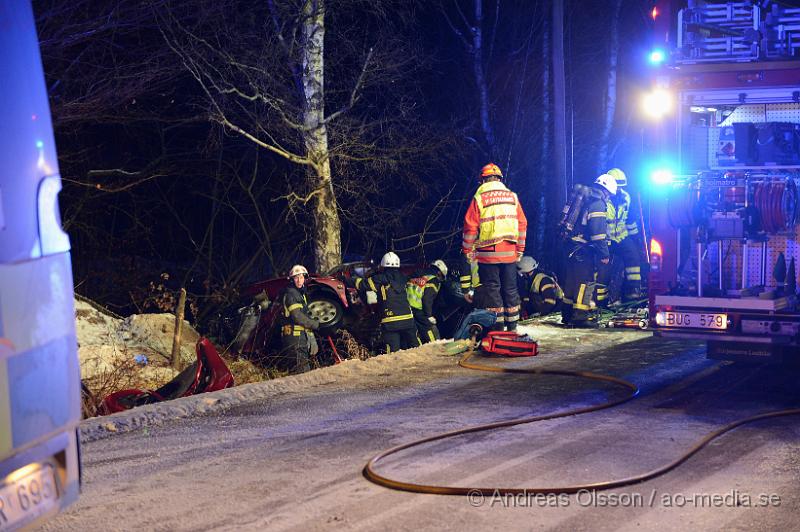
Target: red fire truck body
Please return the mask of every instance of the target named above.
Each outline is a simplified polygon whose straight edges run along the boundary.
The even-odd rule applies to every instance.
[[[800,10],[772,2],[690,2],[677,9],[656,6],[656,46],[663,46],[665,60],[654,76],[652,90],[665,96],[650,97],[651,112],[663,120],[655,126],[650,155],[658,160],[648,169],[652,181],[649,191],[650,269],[649,277],[650,325],[659,337],[708,341],[709,357],[724,359],[757,358],[782,359],[800,356],[800,309],[797,296],[797,271],[800,267],[798,188],[800,181],[800,44]]]

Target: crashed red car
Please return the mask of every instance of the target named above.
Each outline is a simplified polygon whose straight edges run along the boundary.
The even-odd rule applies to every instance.
[[[130,409],[135,407],[203,393],[221,390],[234,386],[234,377],[212,343],[206,337],[201,337],[195,345],[196,361],[187,367],[170,381],[156,390],[127,389],[115,392],[104,398],[98,410],[98,415],[106,415]]]
[[[310,274],[306,282],[309,311],[320,323],[320,336],[325,337],[331,335],[338,329],[345,328],[361,343],[371,349],[377,347],[380,334],[380,318],[377,305],[363,304],[356,289],[347,286],[346,279],[369,276],[376,268],[375,263],[362,261],[342,264],[326,274]],[[270,345],[278,345],[276,322],[282,309],[279,304],[258,304],[259,294],[265,294],[270,302],[276,302],[281,292],[290,282],[286,276],[257,282],[244,288],[242,292],[245,301],[257,301],[239,309],[239,328],[232,345],[233,350],[243,355],[254,355],[261,359]],[[419,269],[419,265],[404,265],[400,269],[409,276]]]

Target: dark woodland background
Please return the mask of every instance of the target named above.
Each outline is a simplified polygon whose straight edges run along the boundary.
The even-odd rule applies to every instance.
[[[126,2],[119,0],[35,0],[35,7],[64,184],[61,200],[63,222],[72,240],[76,291],[122,313],[152,309],[171,310],[173,290],[186,286],[194,320],[200,323],[235,298],[238,285],[283,273],[296,261],[313,266],[314,212],[305,198],[312,189],[307,169],[230,127],[226,120],[288,152],[302,148],[302,136],[292,120],[302,88],[297,85],[297,56],[292,48],[303,1],[177,0]],[[343,260],[378,259],[388,249],[395,249],[407,263],[458,256],[462,215],[475,188],[478,169],[492,159],[505,171],[509,187],[519,193],[530,222],[529,251],[546,265],[553,262],[554,228],[568,187],[589,181],[613,165],[625,167],[641,151],[642,135],[633,103],[636,91],[646,83],[645,58],[652,3],[632,0],[563,0],[563,29],[553,24],[553,0],[442,0],[421,1],[327,0],[325,7],[325,105],[328,114],[338,113],[328,126],[332,180],[341,222]],[[566,120],[566,177],[557,173],[553,123],[557,112]],[[565,75],[563,108],[558,105],[552,58],[557,43],[563,43]]]

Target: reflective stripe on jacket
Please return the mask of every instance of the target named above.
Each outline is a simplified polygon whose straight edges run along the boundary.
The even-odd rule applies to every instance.
[[[579,222],[576,226],[570,238],[573,244],[573,249],[587,247],[596,253],[600,259],[609,257],[609,246],[606,201],[599,196],[596,195],[589,198]]]
[[[474,196],[465,216],[462,245],[465,254],[472,253],[475,249],[487,248],[507,242],[512,244],[516,252],[523,252],[525,248],[527,221],[516,194],[507,189],[501,181],[488,181],[480,186]],[[499,260],[496,262],[512,262],[516,260],[516,255],[513,260]]]
[[[630,213],[631,201],[630,195],[624,190],[619,190],[618,195],[621,199],[616,206],[613,199],[606,200],[606,216],[608,227],[608,233],[609,237],[612,242],[619,243],[631,234],[638,234],[638,225],[634,222],[629,224],[628,219]]]
[[[381,323],[389,330],[397,330],[414,327],[413,317],[406,292],[407,277],[396,268],[389,268],[377,273],[364,280],[356,279],[356,287],[363,299],[366,291],[376,292],[381,311]]]
[[[606,199],[606,222],[608,225],[608,236],[612,242],[621,243],[628,235],[627,221],[631,203],[631,198],[629,194],[622,189],[617,193],[618,201],[615,197]]]
[[[284,336],[298,336],[303,332],[310,332],[320,327],[318,321],[311,317],[310,311],[308,305],[305,290],[299,290],[294,285],[290,285],[285,288],[280,296],[280,300],[283,306],[283,312],[281,318],[282,327],[280,332]]]
[[[542,303],[554,305],[563,298],[563,292],[553,277],[541,272],[535,274],[531,287],[531,298],[537,305]]]
[[[439,284],[431,282],[434,279],[436,279],[436,275],[430,275],[430,274],[410,279],[406,285],[406,292],[409,304],[412,309],[423,310],[423,297],[426,290],[432,290],[434,294],[438,293],[439,288]]]

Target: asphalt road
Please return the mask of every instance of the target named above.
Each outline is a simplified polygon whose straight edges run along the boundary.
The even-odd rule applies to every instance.
[[[402,530],[651,530],[797,530],[800,525],[800,418],[790,417],[762,421],[727,434],[674,471],[645,483],[615,490],[574,495],[470,498],[403,493],[372,485],[360,473],[370,456],[402,442],[469,425],[544,413],[605,401],[624,392],[611,386],[574,378],[481,373],[457,367],[457,359],[440,345],[313,372],[293,388],[206,415],[170,421],[91,442],[83,445],[84,491],[78,504],[45,527],[49,530]],[[559,486],[625,477],[652,469],[676,458],[703,435],[735,419],[762,412],[800,406],[799,370],[709,362],[701,345],[669,342],[638,332],[600,331],[576,332],[543,326],[531,330],[541,341],[542,355],[524,360],[490,359],[487,363],[595,371],[625,378],[641,386],[640,397],[621,406],[594,413],[456,438],[413,449],[387,461],[381,471],[400,479],[443,484],[518,487]]]

